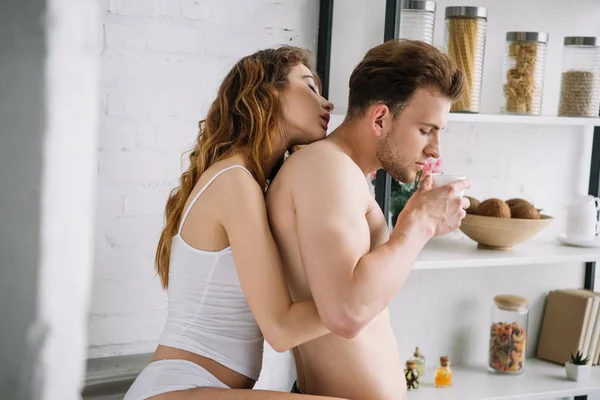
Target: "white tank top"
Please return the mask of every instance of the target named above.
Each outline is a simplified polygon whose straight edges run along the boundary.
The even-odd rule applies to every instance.
[[[177,235],[173,236],[170,263],[168,294],[168,316],[164,330],[159,340],[159,344],[184,350],[210,358],[230,369],[254,380],[258,380],[262,365],[264,339],[242,291],[230,247],[214,252],[199,250],[186,243],[181,236],[181,230],[190,211],[197,200],[211,183],[223,173],[234,168],[241,168],[252,176],[250,172],[242,166],[234,165],[216,173],[193,199],[183,216]]]

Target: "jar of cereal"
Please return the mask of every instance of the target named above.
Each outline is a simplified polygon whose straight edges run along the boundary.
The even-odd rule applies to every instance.
[[[474,6],[451,6],[445,8],[446,32],[446,51],[448,55],[465,74],[465,88],[460,98],[453,103],[451,108],[451,112],[474,113],[479,113],[482,88],[483,71],[487,30],[487,8]]]
[[[564,41],[562,75],[559,108],[558,115],[563,116],[586,117],[597,117],[600,104],[600,38],[592,37],[565,37]]]
[[[520,296],[512,295],[499,295],[494,298],[494,304],[492,310],[492,321],[490,333],[488,370],[495,373],[518,374],[523,373],[525,366],[525,354],[527,338],[528,320],[528,300]]]
[[[545,75],[548,34],[543,32],[507,32],[506,37],[506,43],[504,65],[504,82],[503,89],[505,102],[502,111],[509,114],[541,115]]]

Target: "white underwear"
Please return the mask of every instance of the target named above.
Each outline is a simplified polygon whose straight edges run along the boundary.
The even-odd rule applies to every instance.
[[[150,363],[138,376],[126,394],[123,400],[144,400],[150,397],[165,393],[182,390],[191,389],[199,387],[205,387],[228,388],[228,387],[202,367],[190,361],[175,359],[161,360]]]

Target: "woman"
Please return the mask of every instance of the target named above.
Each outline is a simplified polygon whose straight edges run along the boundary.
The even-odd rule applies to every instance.
[[[190,167],[181,177],[180,186],[171,193],[166,206],[166,224],[160,238],[156,255],[156,265],[163,287],[168,288],[169,316],[152,361],[134,382],[125,399],[240,399],[287,399],[296,395],[280,392],[250,391],[260,374],[264,339],[279,353],[330,332],[321,323],[314,302],[292,302],[285,281],[280,257],[268,225],[264,195],[268,178],[273,176],[286,151],[294,146],[307,144],[325,137],[332,104],[319,95],[317,79],[311,70],[310,53],[294,46],[256,52],[240,60],[226,76],[205,120],[201,122],[196,145],[189,157]]]

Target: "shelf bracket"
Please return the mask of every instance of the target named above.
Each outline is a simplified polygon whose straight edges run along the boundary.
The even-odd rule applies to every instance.
[[[594,127],[591,161],[588,194],[597,197],[599,196],[600,182],[600,126]],[[584,289],[594,290],[595,282],[595,276],[596,262],[587,262],[585,268]],[[587,394],[582,396],[575,396],[574,400],[587,400]]]
[[[386,223],[390,224],[390,213],[391,176],[384,170],[379,170],[376,175],[375,194],[375,198],[381,209],[385,217]],[[384,42],[398,37],[399,21],[398,22],[401,0],[386,0],[385,20],[384,31]]]
[[[600,194],[599,189],[600,191],[600,126],[594,127],[591,161],[588,193],[597,198]],[[596,262],[587,262],[586,267],[584,285],[584,289],[594,290],[595,272]]]
[[[321,80],[322,86],[321,92],[324,98],[328,98],[329,94],[330,69],[331,65],[331,56],[332,34],[333,14],[334,0],[320,0],[318,38],[317,49],[316,66],[317,72]]]

